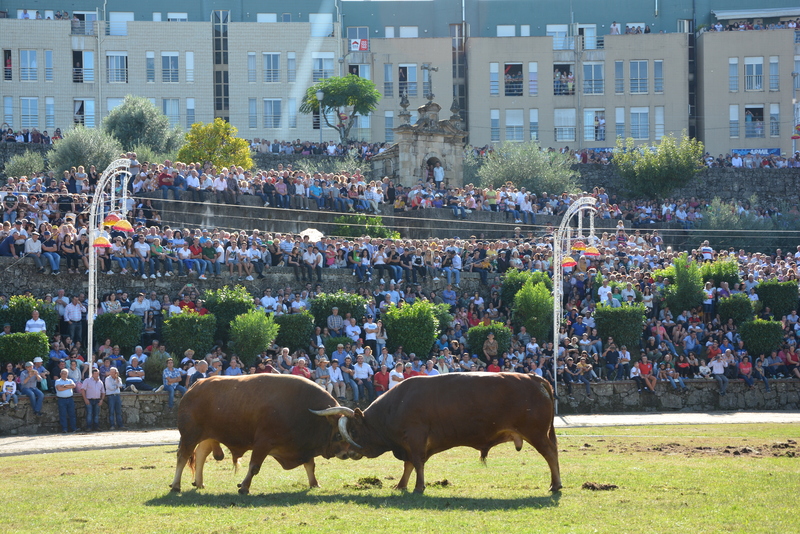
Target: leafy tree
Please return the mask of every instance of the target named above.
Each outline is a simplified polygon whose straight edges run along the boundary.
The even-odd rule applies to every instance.
[[[503,142],[491,153],[486,157],[477,172],[483,187],[498,187],[510,181],[533,192],[546,191],[560,193],[564,191],[575,192],[579,190],[578,180],[579,173],[571,168],[575,160],[567,154],[543,151],[536,140],[523,143],[515,142]]]
[[[43,171],[46,167],[44,159],[40,153],[34,150],[28,150],[22,154],[14,155],[8,162],[5,167],[5,175],[8,177],[30,176],[35,173]]]
[[[434,307],[431,302],[417,300],[412,304],[405,304],[400,307],[392,306],[383,315],[383,322],[386,328],[388,338],[387,345],[390,352],[394,352],[401,344],[407,354],[413,353],[421,359],[426,359],[436,339],[438,328]]]
[[[254,310],[238,316],[230,324],[230,336],[234,344],[234,349],[244,364],[249,367],[255,362],[255,357],[263,351],[269,349],[278,334],[279,327],[272,317],[262,310]]]
[[[16,364],[32,360],[37,357],[41,357],[45,366],[49,358],[48,356],[50,348],[48,342],[48,338],[46,334],[42,332],[19,332],[4,336],[0,336],[0,352],[3,356],[3,361]]]
[[[704,152],[703,143],[687,136],[683,131],[680,141],[671,135],[664,136],[654,150],[637,147],[633,138],[618,138],[613,162],[627,190],[635,195],[661,199],[675,189],[682,187],[689,183],[702,168],[701,158]]]
[[[599,336],[605,339],[609,337],[613,338],[618,347],[625,345],[631,354],[638,354],[644,324],[646,319],[645,314],[645,306],[641,304],[636,304],[632,306],[624,305],[618,308],[613,308],[607,305],[597,306],[594,315]]]
[[[334,293],[321,293],[311,300],[309,306],[309,310],[314,318],[315,325],[323,328],[327,326],[327,318],[332,312],[332,307],[337,307],[340,316],[345,317],[348,313],[359,321],[364,314],[368,300],[365,297],[340,290]]]
[[[334,77],[321,80],[307,89],[299,109],[304,114],[320,113],[321,120],[329,127],[337,131],[341,142],[346,143],[356,119],[356,114],[365,116],[373,112],[381,98],[381,94],[376,88],[374,82],[349,73],[346,77]],[[320,89],[324,94],[322,102],[318,101],[316,94]],[[328,115],[334,114],[333,123]]]
[[[215,340],[220,340],[227,341],[230,331],[231,323],[237,316],[252,311],[255,307],[253,298],[244,286],[238,285],[234,286],[224,286],[218,289],[207,289],[204,293],[204,297],[206,308],[217,317],[217,321],[215,334]]]
[[[753,359],[762,354],[769,356],[772,350],[777,350],[780,346],[783,340],[782,324],[778,321],[771,321],[757,319],[739,326],[739,332],[745,345],[745,347]]]
[[[164,334],[166,346],[171,354],[181,357],[188,348],[194,350],[197,356],[201,358],[210,350],[214,343],[214,336],[217,320],[213,314],[200,315],[193,310],[187,309],[181,313],[168,318],[164,323]]]
[[[178,153],[177,149],[169,152],[159,152],[154,150],[148,146],[143,144],[136,144],[129,150],[137,154],[137,159],[140,163],[149,162],[161,163],[165,160],[175,161],[178,160]]]
[[[118,158],[122,152],[122,146],[117,140],[101,129],[86,128],[82,125],[78,125],[64,133],[64,138],[56,142],[49,156],[50,168],[59,174],[68,169],[82,165],[88,170],[91,165],[95,165],[99,172],[103,171],[110,163]]]
[[[502,323],[496,321],[487,326],[481,325],[469,328],[467,332],[467,343],[470,353],[477,354],[481,360],[484,360],[483,345],[487,338],[489,333],[493,332],[498,345],[498,355],[502,355],[503,353],[508,351],[511,345],[512,331]]]
[[[671,283],[664,289],[664,299],[666,304],[673,310],[689,310],[701,304],[704,298],[702,277],[697,263],[689,260],[687,254],[683,253],[680,257],[676,258],[674,262],[674,270],[675,274],[674,279],[670,279]]]
[[[433,312],[436,318],[438,326],[437,337],[445,333],[452,322],[454,317],[450,312],[450,306],[447,304],[441,303],[443,304],[434,304],[433,308]]]
[[[309,311],[304,311],[296,314],[286,314],[275,316],[274,320],[280,328],[275,343],[282,347],[288,347],[291,352],[300,349],[307,349],[310,343],[314,330],[314,317]]]
[[[177,150],[183,142],[183,135],[178,125],[174,128],[170,126],[169,118],[148,99],[140,96],[127,95],[122,104],[113,109],[103,121],[102,126],[103,130],[119,141],[125,150],[132,150],[134,146],[141,145],[159,153],[171,152]]]
[[[798,310],[798,287],[797,282],[789,281],[785,282],[781,282],[775,279],[771,279],[760,283],[756,288],[756,292],[759,298],[759,302],[765,307],[769,307],[772,314],[778,319],[794,310]]]
[[[515,298],[518,292],[529,279],[535,284],[540,283],[544,283],[551,292],[554,284],[548,274],[540,271],[529,271],[525,270],[509,269],[504,275],[500,291],[502,302],[510,308],[513,307]]]
[[[186,135],[186,142],[178,152],[178,159],[185,162],[194,162],[209,161],[217,167],[236,165],[248,169],[253,168],[253,162],[250,156],[250,148],[248,143],[245,139],[237,137],[238,130],[229,123],[220,118],[216,118],[213,122],[204,124],[199,122],[192,125],[191,129]]]
[[[337,233],[343,237],[360,237],[364,235],[368,235],[372,237],[394,239],[400,239],[400,233],[390,229],[384,225],[381,216],[355,215],[343,215],[335,218],[334,222],[339,225]]]
[[[741,283],[741,278],[739,274],[739,265],[735,258],[730,257],[726,258],[720,258],[712,262],[704,262],[701,268],[702,279],[704,283],[711,280],[714,281],[715,286],[719,287],[721,282],[727,282],[732,290],[735,283]]]
[[[149,356],[142,365],[145,375],[146,382],[155,385],[161,385],[162,381],[163,371],[166,367],[167,355],[157,355],[155,356]],[[176,365],[181,361],[182,355],[179,357],[175,357]]]
[[[729,319],[733,319],[735,325],[739,326],[745,323],[753,320],[754,312],[751,300],[744,293],[739,293],[727,298],[719,299],[717,308],[722,324],[726,324]]]
[[[120,346],[121,351],[125,354],[131,353],[140,342],[143,325],[142,318],[134,314],[128,313],[105,313],[100,315],[95,319],[94,326],[95,347],[107,339],[111,339],[113,344]]]
[[[527,280],[516,295],[513,305],[513,313],[512,320],[516,327],[525,326],[529,334],[541,341],[552,338],[554,300],[551,292],[544,283],[535,283],[531,280]]]

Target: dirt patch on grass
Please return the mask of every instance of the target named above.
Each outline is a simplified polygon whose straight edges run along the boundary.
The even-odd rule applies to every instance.
[[[379,478],[375,477],[363,477],[359,478],[356,484],[345,484],[343,487],[353,489],[360,490],[379,489],[383,487],[383,483]]]
[[[601,484],[594,482],[585,482],[581,487],[582,489],[594,491],[609,491],[613,490],[618,489],[618,486],[613,484]]]
[[[448,479],[444,479],[442,480],[426,483],[426,487],[442,487],[440,488],[452,486],[452,483],[447,480]]]
[[[697,445],[695,440],[683,443],[673,442],[646,446],[638,444],[631,448],[638,452],[657,452],[663,455],[698,456],[721,456],[766,457],[770,456],[777,457],[800,457],[800,449],[795,440],[789,440],[785,442],[778,442],[748,445],[741,445],[728,444],[715,446],[707,445]]]

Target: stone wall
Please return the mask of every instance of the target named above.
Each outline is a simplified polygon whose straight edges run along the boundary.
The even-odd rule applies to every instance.
[[[771,380],[771,392],[765,392],[762,382],[753,390],[748,390],[741,380],[731,380],[725,397],[719,396],[717,383],[713,380],[687,380],[688,393],[683,394],[674,392],[669,384],[659,383],[655,393],[639,393],[632,381],[592,384],[594,401],[587,400],[583,386],[574,385],[574,400],[569,399],[564,388],[560,386],[558,410],[561,415],[603,413],[680,412],[707,412],[744,410],[753,411],[800,410],[800,380]],[[0,407],[0,435],[29,435],[61,432],[56,398],[53,394],[46,396],[43,406],[42,416],[34,417],[27,397],[21,394],[18,408]],[[175,428],[178,398],[174,410],[168,408],[166,394],[138,393],[122,393],[123,420],[128,429]],[[78,430],[85,428],[85,407],[80,397],[76,397]],[[104,404],[100,414],[100,428],[109,429],[107,408]],[[351,401],[345,401],[348,405],[355,407]]]

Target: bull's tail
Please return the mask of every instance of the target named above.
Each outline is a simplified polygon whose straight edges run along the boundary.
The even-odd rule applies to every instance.
[[[548,437],[553,444],[553,445],[557,447],[557,440],[554,423],[555,415],[555,405],[556,401],[552,385],[545,379],[537,375],[533,375],[536,382],[544,388],[551,402],[552,411],[550,421],[550,426],[548,430]]]
[[[192,478],[194,478],[196,467],[196,456],[194,451],[192,451],[191,455],[190,455],[187,463],[192,473]]]

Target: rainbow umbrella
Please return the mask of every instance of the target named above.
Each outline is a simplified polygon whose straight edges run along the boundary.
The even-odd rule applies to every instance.
[[[126,219],[121,219],[113,225],[113,229],[118,231],[129,232],[133,232],[133,228],[129,221],[125,220]]]
[[[577,251],[582,251],[586,249],[586,244],[582,241],[575,241],[572,246],[572,250]]]
[[[584,255],[586,256],[595,257],[600,256],[599,250],[596,247],[592,246],[588,246],[584,251]]]
[[[99,236],[94,239],[93,247],[96,248],[111,248],[111,244],[108,238],[102,235]]]
[[[566,257],[562,262],[562,267],[566,268],[567,267],[573,267],[577,265],[577,262],[571,257]]]
[[[105,226],[112,226],[121,220],[121,217],[117,214],[112,212],[106,216],[103,222],[104,227]]]

